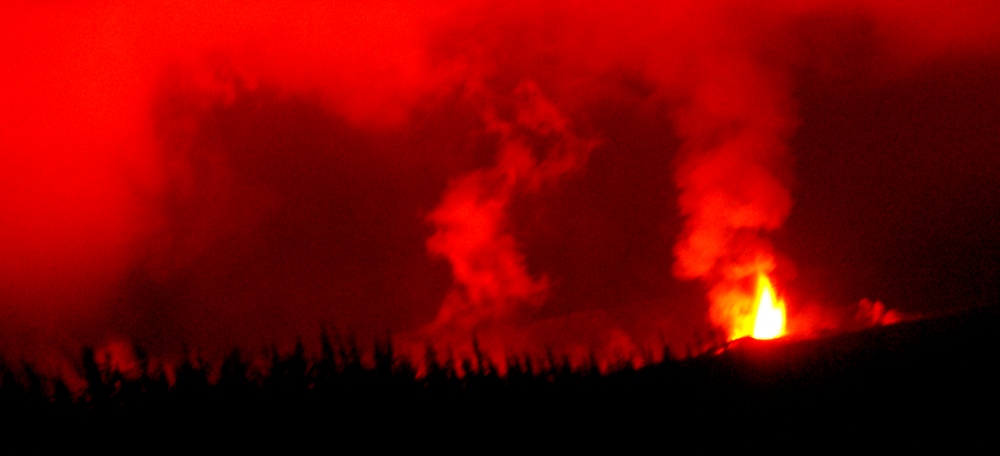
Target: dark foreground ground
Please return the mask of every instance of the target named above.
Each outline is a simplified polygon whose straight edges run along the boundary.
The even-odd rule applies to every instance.
[[[417,379],[414,368],[395,359],[388,345],[377,350],[375,366],[364,365],[356,348],[324,339],[322,357],[310,360],[301,351],[272,357],[270,370],[255,374],[236,352],[216,368],[222,375],[210,381],[210,366],[178,365],[175,383],[153,368],[129,376],[100,367],[89,350],[84,352],[79,370],[88,383],[82,395],[73,394],[60,381],[39,376],[23,366],[4,367],[0,387],[0,409],[6,417],[33,429],[86,428],[97,437],[163,430],[168,435],[232,436],[246,442],[247,436],[290,436],[325,439],[332,444],[360,438],[374,447],[395,443],[405,435],[408,443],[435,445],[474,436],[484,444],[533,436],[579,442],[606,437],[635,440],[709,438],[704,444],[748,433],[837,436],[918,439],[957,429],[971,438],[993,435],[1000,398],[1000,376],[997,372],[1000,314],[996,308],[981,308],[968,312],[811,340],[737,341],[717,351],[682,360],[670,360],[637,369],[625,367],[603,375],[593,368],[576,368],[550,361],[513,360],[508,375],[500,377],[487,362],[465,360],[469,375],[460,376],[447,364],[428,366],[428,375]]]

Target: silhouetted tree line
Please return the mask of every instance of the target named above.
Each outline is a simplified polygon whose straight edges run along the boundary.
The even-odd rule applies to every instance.
[[[625,362],[603,373],[594,359],[578,367],[552,353],[543,359],[515,355],[507,360],[505,374],[474,345],[473,357],[440,361],[434,349],[427,347],[427,364],[419,369],[397,354],[389,341],[373,344],[373,365],[363,362],[362,350],[355,341],[322,334],[318,356],[308,356],[301,341],[287,354],[271,348],[265,369],[254,369],[253,358],[236,349],[216,365],[191,355],[172,368],[173,379],[164,367],[156,367],[143,350],[136,346],[137,367],[131,372],[117,372],[87,347],[82,351],[78,371],[85,385],[74,390],[63,379],[41,376],[29,363],[0,362],[0,408],[10,416],[78,420],[111,419],[145,423],[180,422],[238,422],[296,426],[307,421],[342,430],[417,426],[458,428],[500,425],[542,429],[555,423],[579,426],[637,423],[732,422],[760,423],[761,416],[798,423],[844,416],[871,421],[967,415],[968,411],[985,410],[992,414],[997,405],[1000,374],[996,374],[998,313],[992,309],[959,318],[914,322],[816,340],[763,342],[738,340],[719,352],[651,363],[638,369]]]

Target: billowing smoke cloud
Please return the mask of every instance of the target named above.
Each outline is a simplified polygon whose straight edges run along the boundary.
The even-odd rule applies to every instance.
[[[998,8],[987,1],[940,8],[937,2],[835,1],[752,4],[720,0],[618,4],[501,2],[341,2],[331,3],[61,2],[58,6],[6,1],[0,14],[0,118],[0,342],[27,350],[50,344],[130,340],[152,345],[260,343],[307,334],[323,325],[369,336],[417,329],[461,339],[497,324],[513,332],[495,338],[550,347],[554,338],[611,340],[618,351],[659,330],[703,326],[702,309],[672,277],[696,280],[708,289],[709,322],[732,336],[742,335],[748,285],[757,272],[772,273],[779,286],[792,277],[773,238],[793,215],[795,139],[803,81],[838,80],[879,88],[946,58],[996,56]]]
[[[204,5],[193,2],[122,3],[74,2],[52,5],[13,2],[3,5],[1,58],[8,63],[3,75],[3,102],[0,108],[0,186],[0,250],[4,320],[16,329],[4,333],[9,347],[32,340],[96,341],[113,332],[129,338],[150,329],[126,326],[165,325],[167,333],[178,329],[159,317],[140,317],[145,323],[108,321],[110,300],[135,310],[137,300],[162,302],[154,307],[177,306],[174,300],[189,300],[178,272],[198,263],[203,273],[226,240],[255,232],[283,202],[281,196],[245,179],[230,153],[208,143],[214,127],[205,122],[251,95],[271,91],[274,104],[288,98],[315,96],[316,104],[356,127],[382,129],[402,124],[416,103],[450,87],[455,68],[431,64],[426,33],[434,28],[415,5],[397,3],[375,6],[359,2],[289,6],[271,2]],[[139,276],[140,297],[117,291],[123,281],[134,283]],[[187,313],[177,308],[144,309],[140,312],[167,315]],[[214,318],[235,308],[216,301],[221,309]],[[40,330],[49,333],[40,338],[25,335]],[[281,155],[281,150],[269,150],[262,157]]]

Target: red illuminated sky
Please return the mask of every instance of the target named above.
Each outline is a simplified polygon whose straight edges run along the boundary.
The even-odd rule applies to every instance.
[[[186,344],[213,350],[315,337],[321,325],[367,339],[391,332],[410,339],[466,340],[472,332],[509,347],[590,346],[615,351],[657,340],[679,349],[711,328],[710,303],[740,266],[765,258],[792,311],[837,320],[865,297],[910,314],[945,311],[1000,300],[1000,7],[993,2],[869,1],[685,2],[383,2],[146,2],[4,2],[0,19],[0,344],[19,351],[127,340],[168,352]]]

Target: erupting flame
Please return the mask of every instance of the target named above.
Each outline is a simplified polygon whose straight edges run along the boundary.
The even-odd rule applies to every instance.
[[[752,337],[756,339],[773,339],[785,335],[785,326],[786,322],[784,302],[778,299],[769,279],[763,274],[758,274],[757,296],[754,313],[754,323]]]

